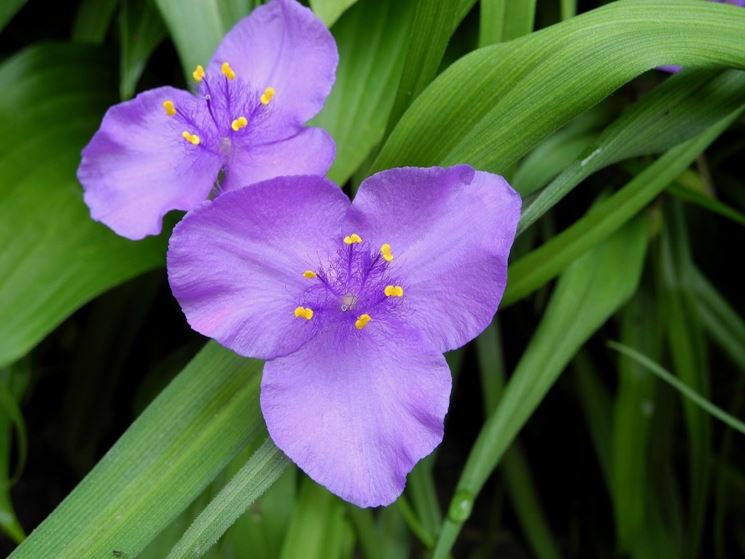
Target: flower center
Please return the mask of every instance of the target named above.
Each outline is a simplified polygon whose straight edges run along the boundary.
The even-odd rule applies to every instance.
[[[173,100],[165,99],[162,104],[166,117],[175,119],[181,126],[180,134],[184,141],[192,147],[188,149],[204,149],[229,160],[236,145],[248,143],[251,131],[269,115],[268,107],[277,93],[273,87],[267,87],[260,95],[238,76],[229,63],[225,60],[220,67],[220,73],[207,73],[200,64],[192,73],[192,77],[199,85],[199,98],[205,104],[201,107],[207,109],[205,113],[198,105],[196,109],[177,106]]]
[[[327,258],[324,264],[313,270],[305,270],[301,275],[308,281],[308,285],[295,312],[295,316],[309,320],[307,310],[311,310],[310,316],[326,323],[333,323],[361,330],[376,320],[380,320],[396,312],[402,301],[405,289],[393,277],[389,264],[395,259],[391,244],[386,243],[376,250],[366,244],[358,233],[352,233],[342,238],[343,242],[338,251]]]

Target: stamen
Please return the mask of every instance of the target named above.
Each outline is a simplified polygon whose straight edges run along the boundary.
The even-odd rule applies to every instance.
[[[384,243],[380,248],[380,252],[383,257],[387,262],[391,262],[394,258],[393,254],[391,250],[391,245],[388,243]]]
[[[365,314],[360,315],[356,321],[355,322],[355,328],[359,330],[362,330],[372,319],[372,318],[369,314],[365,313]]]
[[[166,112],[167,116],[171,117],[172,116],[176,115],[176,111],[175,104],[170,100],[165,100],[162,105]]]
[[[247,126],[248,122],[247,118],[243,116],[240,116],[240,117],[232,121],[231,126],[232,130],[234,131],[238,131],[246,126]]]
[[[312,309],[300,306],[298,306],[294,311],[294,316],[297,318],[303,318],[307,320],[312,320],[314,313]]]
[[[343,242],[348,245],[357,244],[362,243],[362,239],[358,234],[354,233],[353,234],[346,236],[343,238]]]
[[[387,285],[384,289],[384,294],[388,297],[402,297],[404,292],[402,287],[399,285],[393,286],[395,285]]]
[[[307,270],[303,272],[303,277],[307,279],[313,279],[317,277],[317,275],[314,271],[310,270]]]
[[[260,98],[261,104],[266,105],[270,103],[274,96],[276,92],[274,88],[268,86],[264,91]]]
[[[198,135],[189,133],[187,130],[182,133],[182,137],[188,142],[195,146],[200,144],[200,138]]]
[[[228,62],[223,62],[221,66],[221,72],[230,80],[234,80],[236,76],[235,72],[233,70]]]
[[[201,82],[205,76],[205,71],[202,65],[197,65],[195,69],[192,73],[192,75],[193,79],[197,82]]]

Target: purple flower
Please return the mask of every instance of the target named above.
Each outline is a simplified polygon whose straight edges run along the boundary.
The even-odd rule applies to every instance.
[[[659,70],[670,73],[676,73],[682,70],[684,68],[679,65],[664,65],[656,68]],[[745,0],[708,0],[713,2],[730,4],[736,6],[745,7]]]
[[[190,210],[209,197],[217,179],[216,191],[227,191],[280,175],[303,174],[325,174],[333,162],[335,147],[332,138],[320,128],[306,128],[302,125],[320,111],[335,79],[338,55],[333,37],[311,11],[293,0],[275,0],[254,10],[225,36],[207,67],[198,66],[192,75],[198,83],[198,95],[165,86],[139,94],[135,99],[111,107],[104,117],[101,126],[83,152],[78,174],[93,219],[103,222],[120,235],[136,240],[160,232],[163,217],[169,210]]]
[[[334,493],[361,507],[391,504],[403,490],[406,474],[441,442],[452,380],[442,353],[462,346],[483,331],[495,314],[507,280],[507,261],[520,213],[521,199],[502,177],[461,165],[448,168],[401,168],[381,172],[364,181],[353,203],[326,178],[306,176],[280,177],[228,193],[188,214],[174,230],[167,257],[170,284],[192,328],[242,355],[266,360],[261,389],[261,406],[272,440],[303,470]]]

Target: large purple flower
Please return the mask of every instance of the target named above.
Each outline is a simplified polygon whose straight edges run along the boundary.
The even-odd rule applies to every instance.
[[[335,79],[338,55],[333,37],[311,11],[293,0],[275,0],[254,10],[227,34],[207,67],[198,66],[192,75],[198,83],[198,95],[166,86],[147,91],[132,100],[111,107],[102,120],[101,126],[83,152],[78,174],[92,216],[126,238],[137,239],[160,232],[163,215],[173,209],[190,210],[208,197],[215,186],[220,193],[280,175],[305,174],[325,175],[333,161],[335,148],[332,138],[320,128],[306,128],[302,125],[320,111]]]
[[[682,66],[678,65],[664,65],[659,67],[656,69],[670,73],[676,73],[682,70]],[[717,3],[723,3],[741,7],[745,7],[745,0],[708,0]]]
[[[448,168],[402,168],[382,172],[364,181],[353,203],[334,185],[322,177],[301,176],[276,178],[225,194],[189,213],[174,230],[167,257],[170,285],[192,327],[242,355],[266,360],[260,396],[262,409],[272,440],[311,477],[345,499],[363,507],[389,504],[401,494],[408,471],[441,442],[452,380],[442,353],[461,346],[478,335],[491,321],[505,288],[508,257],[520,212],[520,198],[502,177],[463,166]]]

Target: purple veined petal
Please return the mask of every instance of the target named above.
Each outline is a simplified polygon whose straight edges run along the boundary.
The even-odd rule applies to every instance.
[[[295,353],[265,363],[261,388],[261,405],[271,439],[313,479],[344,499],[361,507],[388,505],[394,501],[404,489],[406,476],[418,461],[429,454],[442,441],[444,416],[447,412],[451,387],[451,376],[445,359],[416,330],[406,326],[372,320],[358,335],[338,338],[332,330],[325,330]]]
[[[318,321],[299,318],[293,314],[309,284],[303,273],[316,260],[317,252],[327,250],[338,242],[339,226],[350,203],[342,191],[325,179],[313,175],[277,178],[227,193],[189,213],[176,227],[170,240],[167,258],[169,283],[192,329],[214,339],[243,356],[270,359],[296,350],[316,334]]]
[[[221,157],[206,147],[206,142],[194,146],[182,137],[183,131],[199,135],[202,129],[207,129],[202,112],[195,98],[187,92],[169,87],[162,87],[139,94],[136,98],[113,106],[106,112],[100,127],[82,153],[82,160],[78,170],[78,177],[85,190],[84,198],[93,219],[102,222],[122,236],[135,240],[161,232],[163,215],[172,210],[189,210],[207,198],[222,165]],[[186,118],[179,115],[168,116],[163,106],[164,101],[171,101]]]
[[[388,243],[392,252],[391,271],[400,279],[404,292],[402,306],[407,320],[422,331],[439,351],[448,351],[464,345],[487,327],[498,307],[507,281],[507,262],[520,214],[521,198],[500,175],[475,171],[470,167],[462,165],[448,168],[403,168],[387,170],[370,177],[363,182],[350,210],[345,227],[360,234],[365,240],[379,246]]]
[[[333,37],[323,24],[311,11],[294,0],[273,0],[267,4],[258,7],[247,17],[237,23],[228,33],[218,47],[210,63],[210,68],[216,71],[223,62],[228,62],[240,78],[246,80],[256,91],[261,92],[271,87],[275,92],[269,106],[272,111],[272,117],[277,123],[277,138],[286,137],[288,128],[296,128],[306,122],[320,111],[334,83],[338,61],[338,52]]]
[[[335,142],[325,130],[318,128],[304,128],[290,138],[261,145],[245,145],[236,147],[231,160],[227,166],[222,190],[229,191],[280,175],[315,175],[324,176],[332,165],[335,154]]]

